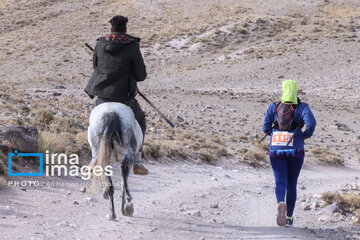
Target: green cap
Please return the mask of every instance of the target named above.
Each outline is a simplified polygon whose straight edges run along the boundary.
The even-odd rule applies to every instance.
[[[282,103],[292,104],[296,104],[298,103],[297,98],[297,82],[293,80],[284,80],[282,84],[282,96],[280,99]]]

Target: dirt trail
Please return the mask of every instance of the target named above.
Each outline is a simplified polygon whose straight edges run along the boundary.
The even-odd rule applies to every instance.
[[[116,171],[114,179],[116,190],[115,198],[117,217],[117,221],[109,221],[105,219],[108,209],[108,204],[101,196],[79,192],[81,179],[77,178],[62,179],[58,178],[51,178],[52,183],[61,182],[68,186],[53,187],[12,187],[2,192],[0,199],[0,227],[3,239],[305,239],[346,239],[346,235],[350,239],[360,235],[359,229],[343,227],[341,223],[323,225],[316,220],[318,216],[314,211],[303,212],[297,205],[295,212],[295,228],[277,228],[275,221],[275,201],[273,177],[270,168],[254,171],[247,167],[230,167],[203,165],[197,165],[190,163],[155,163],[149,166],[151,173],[147,176],[130,175],[130,184],[134,200],[135,212],[132,218],[122,216],[120,209],[120,187],[119,166],[115,165]],[[305,165],[298,182],[306,189],[299,189],[299,198],[305,198],[324,190],[323,182],[327,183],[327,190],[337,190],[344,184],[354,180],[359,170],[354,169],[335,168],[317,168],[313,166]],[[218,204],[218,209],[209,206]],[[44,177],[41,181],[47,181]]]
[[[79,151],[81,159],[87,159],[89,153],[86,130],[92,102],[83,90],[92,72],[91,54],[84,46],[84,41],[94,46],[95,39],[109,32],[108,20],[116,14],[126,14],[129,18],[129,33],[142,38],[141,48],[148,70],[148,79],[138,87],[167,115],[178,125],[174,131],[168,127],[140,97],[139,102],[147,114],[148,126],[145,147],[156,150],[159,159],[172,158],[170,162],[145,162],[152,174],[145,176],[130,176],[130,185],[134,199],[135,213],[133,218],[123,217],[120,210],[120,184],[119,165],[115,175],[117,220],[112,222],[105,219],[109,204],[100,196],[79,192],[81,180],[77,178],[40,178],[44,182],[61,182],[67,186],[24,187],[10,187],[0,191],[0,239],[267,239],[360,239],[360,227],[350,227],[349,221],[319,222],[318,210],[302,211],[299,202],[327,191],[338,191],[344,184],[359,183],[360,127],[359,123],[360,59],[360,0],[270,0],[266,1],[232,0],[225,1],[211,0],[188,1],[164,0],[94,0],[90,1],[38,0],[28,1],[2,0],[0,6],[0,126],[13,124],[38,127],[44,142],[58,152],[74,153]],[[310,105],[318,123],[314,136],[306,141],[306,162],[299,180],[298,204],[295,210],[295,229],[278,228],[275,223],[276,202],[271,168],[258,169],[247,166],[244,162],[256,163],[257,159],[250,159],[261,150],[252,140],[262,137],[261,126],[265,111],[270,103],[279,99],[281,92],[281,81],[292,78],[298,82],[300,98]],[[196,164],[200,152],[217,165]],[[333,164],[338,155],[344,160],[344,166],[330,167],[316,163]],[[50,122],[44,123],[40,113],[50,113],[55,118]],[[222,144],[215,155],[211,155],[212,147]],[[251,153],[248,162],[244,157],[247,150]],[[267,158],[259,162],[267,164]],[[183,158],[194,160],[187,163]],[[218,208],[209,207],[220,203]]]

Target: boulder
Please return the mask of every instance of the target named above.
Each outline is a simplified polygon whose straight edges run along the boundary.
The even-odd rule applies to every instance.
[[[0,129],[0,148],[4,150],[10,151],[17,150],[19,152],[32,153],[30,152],[36,153],[38,150],[38,131],[36,127],[27,127],[12,125],[8,126],[2,127]]]
[[[339,213],[343,215],[345,214],[345,211],[341,204],[337,202],[335,202],[330,205],[323,208],[322,213],[322,214],[331,215],[335,213]]]

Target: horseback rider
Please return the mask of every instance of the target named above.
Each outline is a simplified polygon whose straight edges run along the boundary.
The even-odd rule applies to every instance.
[[[92,98],[97,97],[94,106],[107,102],[118,102],[127,105],[133,110],[135,117],[141,128],[145,137],[146,125],[145,115],[135,97],[137,93],[137,82],[144,81],[147,75],[146,68],[140,50],[140,39],[127,34],[126,35],[128,18],[123,16],[115,16],[109,21],[111,25],[111,33],[104,36],[98,39],[94,50],[93,59],[93,63],[94,71],[84,91]],[[142,148],[137,154],[133,168],[133,174],[144,175],[148,174],[148,171],[142,164],[141,158]]]

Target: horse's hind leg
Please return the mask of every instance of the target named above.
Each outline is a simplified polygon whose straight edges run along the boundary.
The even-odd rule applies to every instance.
[[[125,155],[121,166],[122,171],[123,183],[122,205],[122,211],[123,215],[128,216],[132,216],[134,211],[134,208],[132,202],[131,204],[132,198],[129,188],[128,183],[128,177],[134,160],[134,156],[132,155],[127,155],[129,154]]]
[[[114,193],[114,189],[112,181],[110,176],[107,176],[106,187],[103,195],[105,199],[109,199],[110,209],[110,213],[105,217],[110,220],[115,220],[116,218],[116,216],[114,206],[114,198],[113,200]]]

